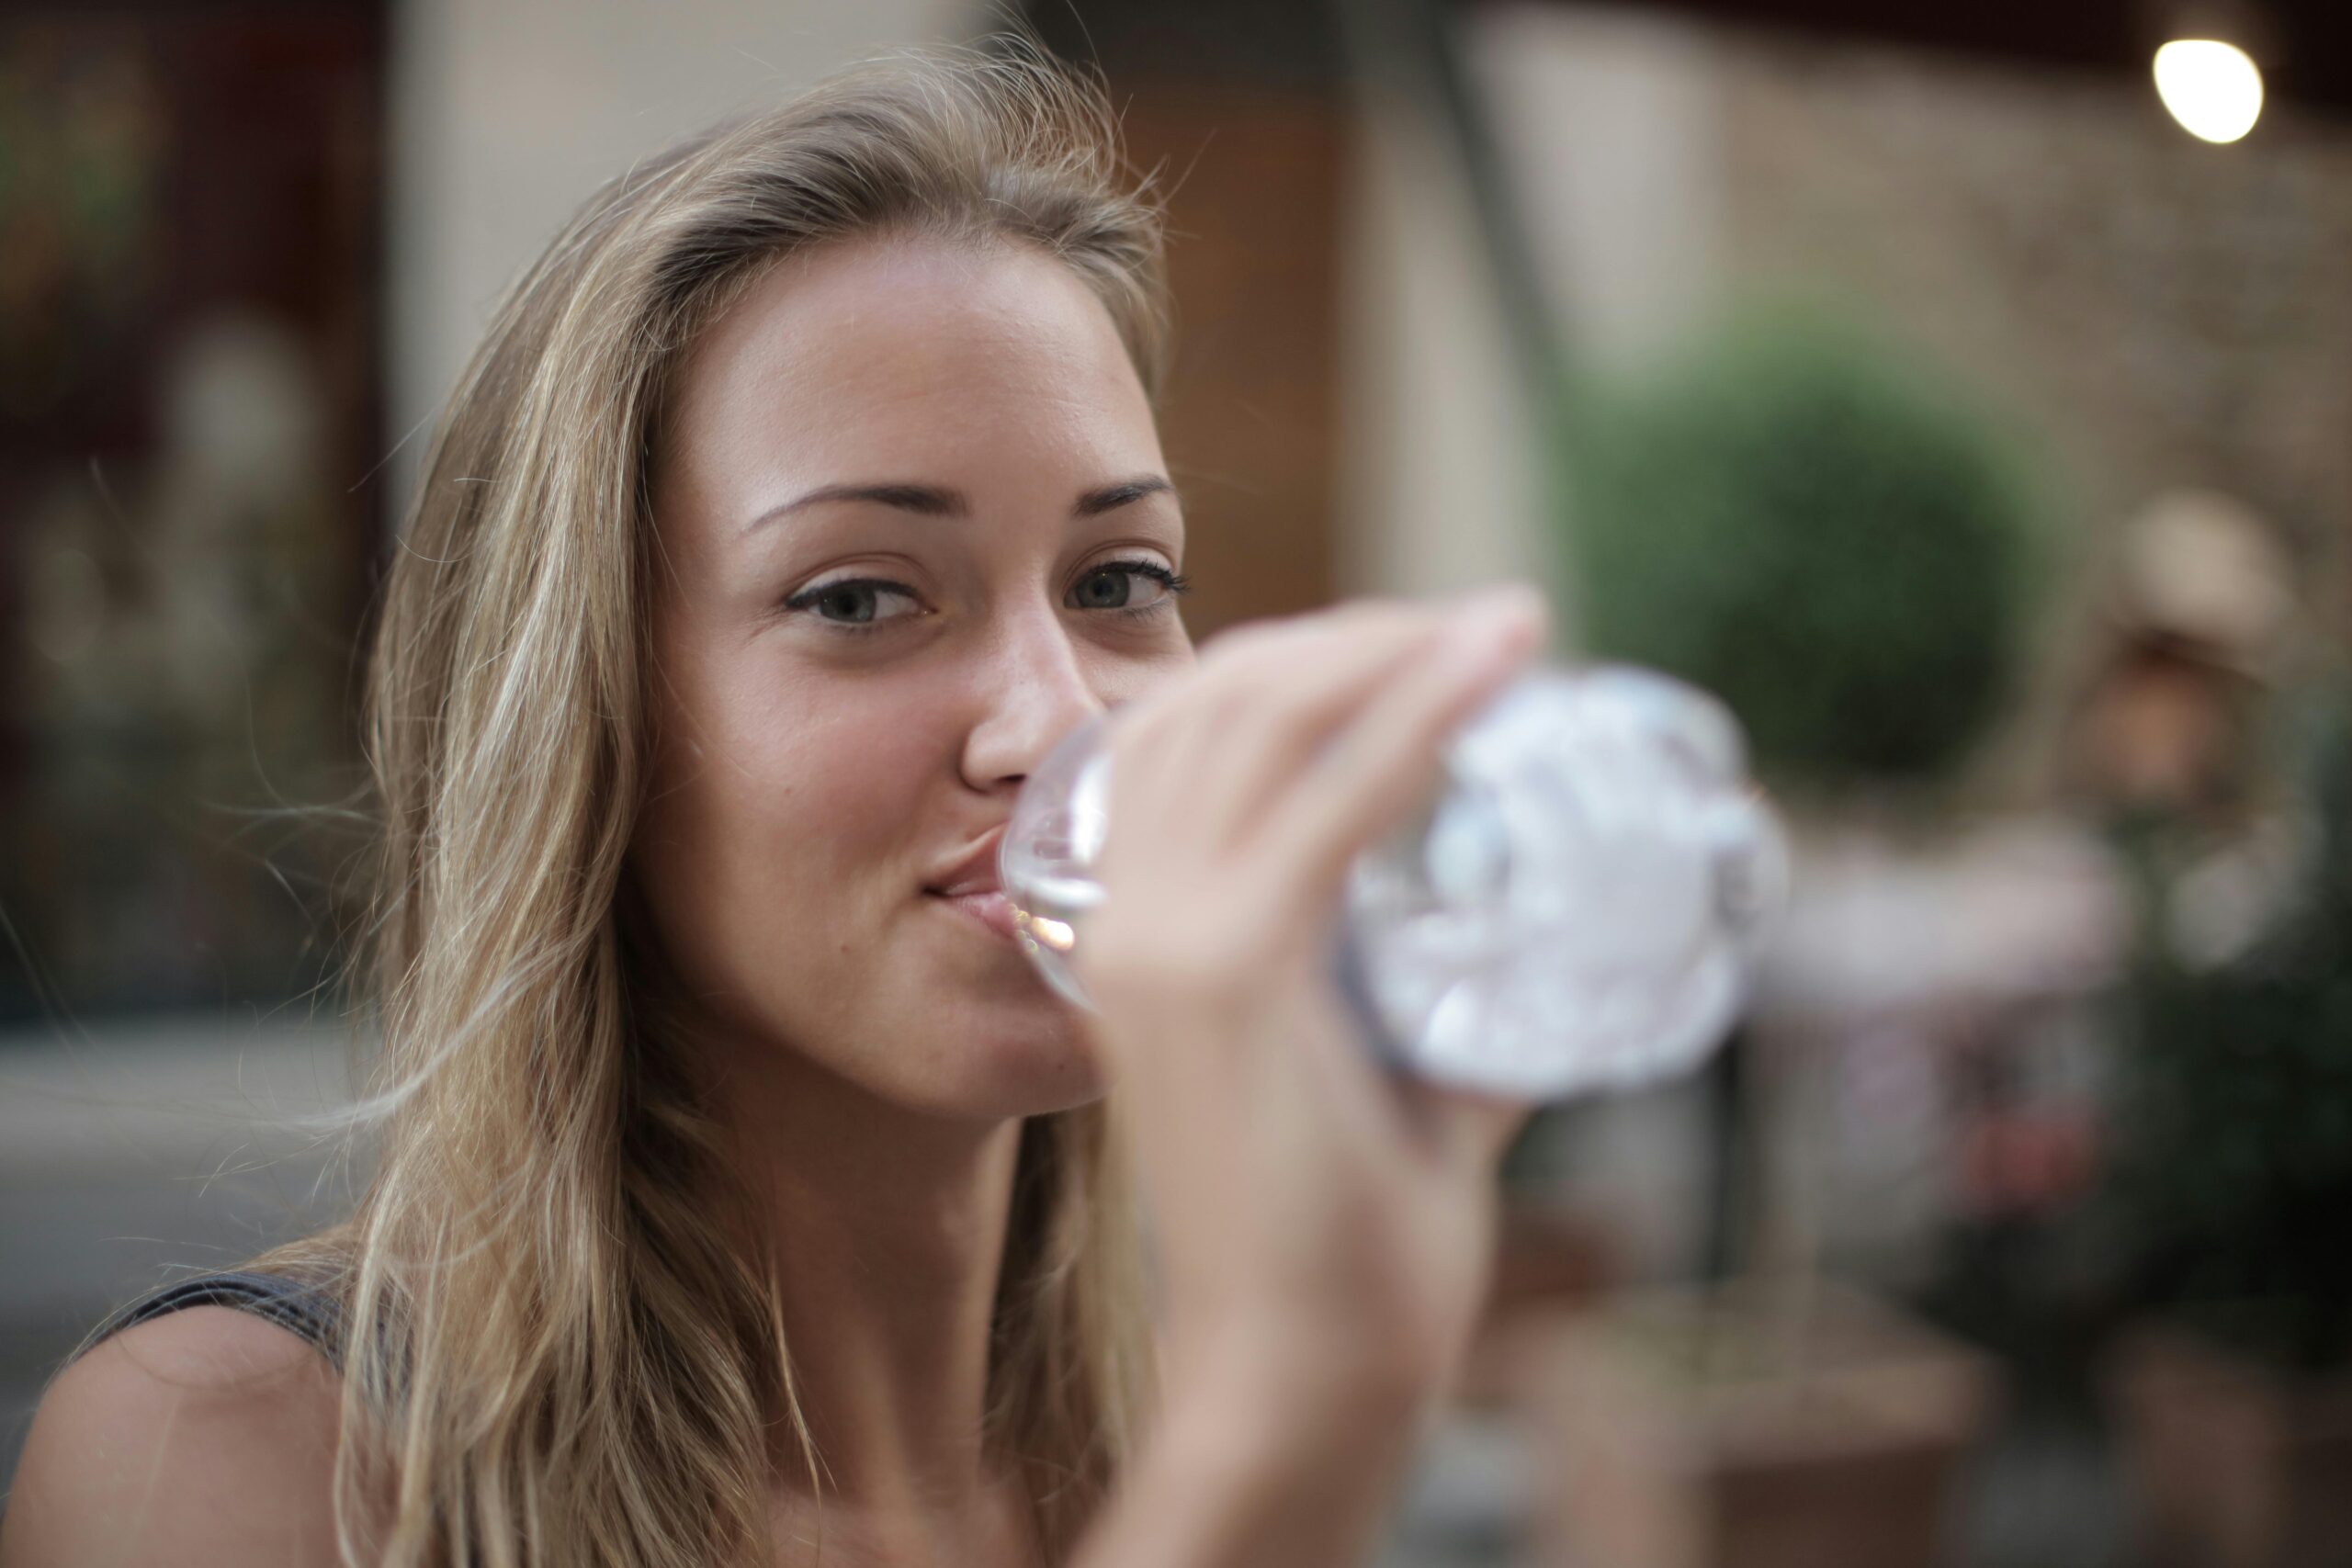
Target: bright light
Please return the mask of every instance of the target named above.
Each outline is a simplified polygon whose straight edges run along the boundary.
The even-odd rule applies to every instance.
[[[2210,142],[2227,143],[2242,139],[2255,124],[2263,105],[2263,88],[2259,69],[2243,51],[2227,42],[2201,39],[2167,41],[2154,54],[2154,72],[2159,96],[2172,116],[2192,134]]]

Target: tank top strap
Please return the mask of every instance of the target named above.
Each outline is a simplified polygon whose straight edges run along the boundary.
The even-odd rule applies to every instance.
[[[319,1348],[334,1364],[341,1367],[340,1314],[334,1303],[311,1284],[289,1276],[243,1271],[220,1271],[189,1277],[156,1289],[118,1311],[88,1343],[93,1346],[133,1325],[173,1312],[203,1305],[223,1305],[265,1318],[294,1333]]]

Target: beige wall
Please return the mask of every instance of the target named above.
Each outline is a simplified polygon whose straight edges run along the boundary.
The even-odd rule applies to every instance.
[[[1544,446],[1498,307],[1494,276],[1457,163],[1418,105],[1374,92],[1359,103],[1346,252],[1349,263],[1343,346],[1346,427],[1340,581],[1352,592],[1429,592],[1514,575],[1553,581],[1558,570],[1543,465]],[[1482,90],[1519,198],[1540,276],[1574,352],[1613,364],[1637,360],[1671,343],[1713,300],[1721,278],[1722,176],[1716,51],[1706,32],[1685,23],[1616,11],[1518,3],[1482,9],[1467,38],[1469,68]]]
[[[1538,485],[1527,403],[1498,310],[1475,218],[1451,154],[1416,104],[1376,93],[1358,105],[1343,227],[1340,356],[1342,425],[1340,525],[1335,534],[1335,579],[1342,593],[1424,593],[1543,572]]]
[[[470,350],[500,291],[591,189],[642,154],[724,115],[787,95],[832,69],[876,51],[964,33],[975,8],[966,0],[862,0],[847,6],[815,0],[678,0],[674,3],[581,6],[566,0],[409,0],[394,8],[388,224],[389,445],[430,416]],[[399,496],[405,496],[421,434],[390,467]]]

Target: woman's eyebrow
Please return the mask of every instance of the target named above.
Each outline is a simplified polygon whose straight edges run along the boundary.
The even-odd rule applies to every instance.
[[[918,483],[888,482],[881,483],[842,483],[821,486],[767,511],[745,525],[748,533],[775,520],[821,502],[859,502],[883,505],[925,516],[964,517],[971,514],[971,502],[963,492],[948,488]],[[1145,474],[1088,491],[1078,497],[1071,514],[1075,518],[1093,517],[1161,491],[1175,496],[1174,486],[1164,476]]]
[[[1072,515],[1080,518],[1093,517],[1153,494],[1166,492],[1182,503],[1170,481],[1163,476],[1146,474],[1092,490],[1080,495]]]
[[[764,512],[746,525],[746,532],[753,531],[774,521],[820,503],[845,501],[872,502],[929,516],[967,516],[971,510],[968,499],[960,491],[922,483],[842,483],[821,486]]]

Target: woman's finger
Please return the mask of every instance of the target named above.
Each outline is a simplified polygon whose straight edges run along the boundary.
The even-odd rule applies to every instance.
[[[1524,1100],[1500,1098],[1451,1089],[1415,1078],[1397,1082],[1407,1118],[1435,1151],[1442,1163],[1478,1179],[1490,1179],[1510,1146],[1532,1116],[1533,1107]]]
[[[1301,773],[1337,731],[1355,718],[1375,694],[1430,651],[1442,636],[1446,623],[1424,606],[1377,616],[1354,616],[1261,641],[1213,677],[1163,737],[1170,786],[1182,788],[1186,815],[1207,842],[1227,848],[1256,829],[1270,804]]]
[[[1186,808],[1214,843],[1227,844],[1260,825],[1269,804],[1377,694],[1436,652],[1450,629],[1464,620],[1483,621],[1496,607],[1525,597],[1526,589],[1514,585],[1436,602],[1367,600],[1283,622],[1264,623],[1210,646],[1187,739],[1199,743],[1190,754],[1216,760],[1186,782]]]
[[[1333,903],[1356,856],[1425,803],[1440,778],[1444,742],[1516,672],[1543,640],[1545,620],[1542,600],[1530,590],[1483,595],[1473,618],[1458,618],[1427,658],[1400,673],[1330,738],[1310,767],[1274,805],[1257,840],[1258,852],[1277,860],[1311,908]]]

